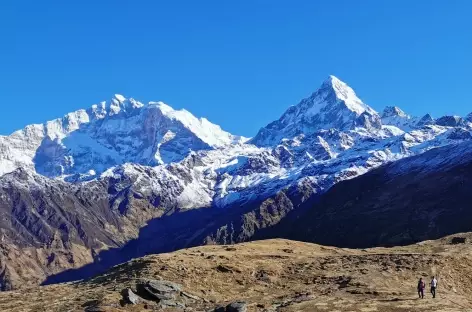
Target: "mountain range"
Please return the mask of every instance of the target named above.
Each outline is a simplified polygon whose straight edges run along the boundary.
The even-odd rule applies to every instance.
[[[69,280],[93,274],[110,266],[138,256],[204,244],[225,244],[279,236],[340,246],[357,247],[403,244],[468,230],[471,216],[466,207],[470,143],[472,127],[472,116],[443,116],[435,119],[429,114],[417,117],[410,116],[397,107],[387,107],[380,114],[359,99],[353,89],[334,76],[330,76],[313,94],[287,109],[281,117],[264,127],[251,139],[231,134],[204,118],[198,118],[185,110],[176,110],[161,102],[143,103],[117,94],[111,99],[42,124],[30,125],[8,136],[0,136],[0,246],[0,288],[11,289],[25,285]],[[425,196],[433,196],[435,200],[425,201]],[[457,194],[456,182],[463,186]],[[451,207],[443,198],[450,198]]]

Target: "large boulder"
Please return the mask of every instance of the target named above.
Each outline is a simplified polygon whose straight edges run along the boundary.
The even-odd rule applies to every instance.
[[[129,289],[125,289],[122,294],[125,301],[131,304],[135,305],[140,303],[144,300],[136,294],[130,289],[128,288]]]
[[[209,312],[247,312],[247,303],[243,301],[236,301],[224,306],[219,306]]]
[[[463,244],[467,242],[467,239],[464,237],[453,237],[451,240],[451,244]]]
[[[247,303],[242,301],[239,301],[231,303],[230,304],[226,306],[226,312],[247,312]]]
[[[139,282],[136,286],[137,288],[137,293],[144,298],[148,298],[152,300],[159,300],[157,301],[166,300],[173,300],[179,295],[182,288],[181,285],[169,281],[159,280],[148,280]]]

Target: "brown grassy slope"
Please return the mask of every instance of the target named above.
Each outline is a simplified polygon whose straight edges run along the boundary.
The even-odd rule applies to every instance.
[[[250,311],[433,311],[472,311],[472,234],[461,234],[469,239],[466,244],[452,245],[450,237],[435,241],[429,241],[405,247],[365,249],[361,250],[343,249],[285,240],[266,240],[230,246],[207,246],[188,249],[166,254],[146,256],[115,267],[105,274],[90,280],[71,284],[62,284],[0,294],[0,311],[83,311],[95,307],[96,311],[147,311],[156,309],[153,304],[132,306],[120,306],[120,291],[127,287],[134,287],[136,281],[142,278],[164,279],[182,284],[185,291],[205,299],[191,304],[192,311],[205,311],[219,304],[236,300],[248,301]],[[438,297],[433,300],[427,291],[425,300],[416,299],[416,280],[422,275],[428,283],[431,274],[439,275]]]

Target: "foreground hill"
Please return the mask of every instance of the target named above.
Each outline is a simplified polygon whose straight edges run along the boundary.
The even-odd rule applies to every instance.
[[[354,311],[465,311],[472,308],[472,234],[459,234],[454,236],[403,247],[362,249],[343,249],[285,240],[267,240],[228,246],[207,246],[188,249],[166,254],[145,256],[114,267],[106,273],[91,279],[74,283],[53,285],[0,293],[0,310],[16,312],[31,311],[150,311],[160,309],[157,300],[146,300],[136,305],[128,304],[121,294],[123,290],[130,288],[136,291],[136,284],[150,279],[170,281],[183,286],[173,300],[162,300],[161,304],[176,304],[167,311],[214,311],[215,307],[240,300],[239,309],[226,309],[226,311],[244,311],[244,303],[249,311]],[[439,277],[438,297],[433,300],[427,292],[425,300],[416,299],[416,281],[421,276],[428,280],[433,274]]]

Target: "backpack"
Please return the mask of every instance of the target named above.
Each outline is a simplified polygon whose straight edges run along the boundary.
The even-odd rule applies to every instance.
[[[424,289],[425,287],[425,283],[423,281],[419,281],[418,283],[418,287],[419,291],[420,289]]]

